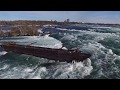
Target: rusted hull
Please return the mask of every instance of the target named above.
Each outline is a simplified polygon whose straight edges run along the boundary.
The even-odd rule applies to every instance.
[[[5,49],[7,52],[11,51],[16,53],[23,54],[32,55],[37,57],[46,58],[52,60],[63,62],[65,61],[68,62],[72,62],[73,60],[78,61],[82,61],[92,56],[89,54],[82,53],[78,52],[73,51],[75,50],[70,50],[56,49],[47,48],[39,47],[30,46],[16,45],[1,45],[1,47]]]

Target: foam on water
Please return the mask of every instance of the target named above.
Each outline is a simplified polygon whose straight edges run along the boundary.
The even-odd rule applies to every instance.
[[[72,35],[72,39],[70,38],[65,38],[68,36],[62,36],[65,37],[59,40],[68,40],[69,45],[74,44],[70,42],[73,40],[74,42],[78,42],[76,43],[81,44],[80,46],[80,50],[84,52],[88,52],[93,54],[92,55],[91,60],[93,64],[91,65],[94,65],[94,68],[91,74],[91,78],[114,78],[112,77],[116,78],[120,78],[120,70],[119,70],[120,68],[118,64],[116,64],[120,62],[120,58],[119,58],[120,56],[115,54],[112,49],[108,48],[108,46],[102,45],[103,44],[99,42],[100,40],[104,41],[108,39],[109,40],[113,39],[112,40],[117,42],[119,43],[120,34],[118,33],[104,33],[92,31],[93,32],[89,31],[77,30],[72,30],[75,31],[79,31],[80,33]],[[109,28],[109,31],[115,31],[113,32],[117,31],[116,32],[120,30],[120,29],[113,28]],[[85,40],[84,40],[83,36],[86,36],[84,37],[91,36],[95,38],[90,38],[90,37]],[[76,37],[77,37],[79,36],[82,38],[76,39]],[[103,28],[102,26],[101,30]],[[71,67],[70,70],[72,70]],[[93,74],[94,72],[94,76]],[[95,73],[96,72],[98,73]]]
[[[0,56],[4,55],[8,52],[4,51],[1,51],[0,54]]]
[[[30,46],[38,46],[42,47],[55,48],[61,48],[62,47],[62,43],[59,41],[53,38],[48,36],[49,35],[44,35],[46,36],[28,36],[16,37],[17,39],[18,40],[14,39],[16,40],[8,38],[10,39],[8,40],[1,40],[0,42],[3,43],[1,42],[6,42],[13,41],[17,43],[17,44],[28,45],[34,42],[36,42]],[[14,36],[14,38],[15,38],[15,37]],[[19,40],[19,38],[20,38],[20,39]],[[22,38],[22,39],[21,40],[21,38]]]
[[[9,66],[10,65],[6,64],[4,66],[0,68],[0,70],[4,70],[9,68]]]
[[[91,65],[91,61],[92,60],[88,59],[84,62],[75,62],[70,64],[66,64],[59,67],[61,68],[58,68],[52,76],[52,78],[59,79],[71,79],[69,78],[73,79],[71,78],[75,79],[76,77],[76,79],[80,78],[78,79],[82,78],[86,77],[84,76],[90,75],[91,72],[93,68]]]
[[[5,64],[0,68],[0,72],[3,72],[0,74],[0,78],[5,79],[21,79],[19,78],[26,79],[49,79],[53,78],[56,79],[60,78],[63,79],[67,78],[68,79],[72,78],[75,79],[79,78],[83,78],[88,75],[90,75],[91,72],[93,68],[91,65],[91,61],[92,60],[88,59],[83,62],[66,63],[58,62],[57,63],[49,61],[51,62],[48,63],[52,63],[47,65],[46,66],[47,62],[43,62],[38,60],[39,63],[34,66],[32,64],[32,68],[30,65],[30,67],[26,66],[26,64],[24,65],[20,65],[15,59],[14,61],[16,61],[15,63],[17,62],[18,63],[16,66],[11,65]],[[27,61],[29,62],[30,61],[30,57]],[[22,57],[20,58],[23,58],[23,55]],[[24,57],[28,57],[26,56],[24,56]],[[13,58],[15,57],[14,55]],[[3,71],[4,69],[4,73]]]
[[[72,46],[72,48],[81,48],[79,49],[83,52],[91,53],[92,55],[92,57],[82,62],[75,62],[71,63],[61,62],[53,62],[52,60],[50,61],[46,59],[41,58],[29,57],[29,59],[27,55],[17,55],[17,57],[19,57],[20,60],[19,61],[13,59],[16,59],[15,57],[16,55],[12,54],[12,57],[8,52],[7,58],[5,58],[6,53],[2,51],[0,53],[1,60],[0,65],[0,78],[15,78],[20,79],[18,78],[31,79],[57,79],[74,79],[93,78],[120,78],[120,56],[114,53],[113,48],[119,47],[119,45],[114,45],[115,42],[115,44],[120,42],[120,34],[118,33],[120,30],[119,28],[105,27],[106,28],[102,27],[96,29],[96,27],[95,26],[93,31],[93,29],[85,30],[78,30],[74,29],[68,30],[70,29],[60,29],[63,30],[67,30],[69,31],[59,35],[63,35],[62,37],[58,38],[59,40],[56,39],[47,35],[48,36],[32,36],[18,37],[14,37],[18,39],[9,39],[15,41],[20,44],[29,44],[32,42],[38,42],[33,44],[33,45],[54,48],[60,48],[62,45],[63,42],[66,46]],[[112,40],[113,44],[110,46],[106,44],[101,43],[100,41],[103,41],[108,43],[109,40]],[[104,32],[99,32],[99,30],[102,31],[102,29],[107,29],[108,32],[102,33]],[[69,33],[73,31],[77,31],[79,33]],[[0,40],[0,42],[5,41],[10,41],[8,40],[6,40],[2,39],[4,40]],[[8,57],[8,56],[11,56],[11,62]],[[25,64],[21,62],[25,60]],[[113,47],[111,49],[110,47],[113,45]],[[14,64],[12,66],[13,61],[14,60]]]
[[[47,71],[45,67],[39,67],[41,68],[37,68],[34,72],[30,74],[28,78],[35,79],[44,79],[46,74],[47,74]]]
[[[81,40],[82,44],[80,48],[80,50],[88,52],[93,53],[93,55],[91,59],[91,60],[93,64],[91,65],[94,65],[94,70],[92,71],[91,78],[114,78],[112,77],[116,78],[120,78],[119,73],[120,75],[120,68],[118,63],[120,63],[120,58],[119,58],[120,56],[115,54],[112,49],[108,48],[108,46],[104,45],[103,45],[100,43],[98,42],[101,40],[105,41],[106,39],[115,41],[118,42],[119,42],[120,34],[118,33],[102,33],[98,32],[84,31],[80,31],[80,34],[76,34],[79,36],[87,35],[94,36],[94,38],[90,40],[85,40],[88,42],[86,43],[85,44],[83,40]],[[117,29],[117,30],[114,28],[115,29],[111,28],[111,31],[115,31],[113,32],[117,31],[116,32],[120,30],[120,29]],[[116,46],[115,44],[114,47]],[[94,72],[94,76],[93,74]],[[117,41],[116,40],[117,38]],[[98,73],[95,73],[96,72]]]

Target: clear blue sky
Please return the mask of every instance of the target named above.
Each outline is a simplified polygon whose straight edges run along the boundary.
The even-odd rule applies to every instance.
[[[86,22],[90,22],[105,23],[119,23],[120,25],[120,11],[0,11],[0,20],[52,20],[63,21],[68,18],[70,19],[70,21]]]

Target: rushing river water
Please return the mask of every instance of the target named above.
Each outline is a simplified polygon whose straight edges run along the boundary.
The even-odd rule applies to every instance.
[[[0,43],[5,42],[11,41],[15,41],[18,44],[24,45],[28,45],[33,42],[37,42],[33,44],[33,46],[37,46],[55,48],[60,48],[64,43],[64,49],[73,49],[78,48],[83,52],[92,54],[92,57],[85,60],[86,61],[80,62],[69,63],[63,62],[54,62],[53,60],[49,60],[28,55],[12,53],[12,52],[7,53],[9,52],[4,51],[4,49],[0,48],[0,78],[3,79],[54,79],[105,79],[103,78],[111,79],[120,78],[120,28],[110,27],[96,27],[90,26],[92,27],[86,27],[88,26],[83,27],[76,25],[77,26],[72,26],[66,27],[68,26],[61,27],[49,28],[45,28],[42,30],[46,32],[50,31],[52,33],[49,37],[48,35],[42,36],[26,36],[16,37],[0,38]]]

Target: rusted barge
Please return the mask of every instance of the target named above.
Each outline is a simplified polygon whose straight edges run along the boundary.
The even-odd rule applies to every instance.
[[[12,43],[8,42],[10,43],[5,43],[1,45],[0,45],[3,49],[4,48],[5,51],[9,52],[11,51],[19,54],[23,54],[32,55],[37,57],[46,58],[50,60],[60,61],[61,62],[66,62],[64,61],[68,62],[72,62],[73,60],[76,61],[82,61],[86,59],[91,57],[91,54],[89,54],[81,53],[80,51],[76,50],[71,50],[59,49],[55,49],[42,47],[38,47],[27,45],[19,45],[15,43]]]

